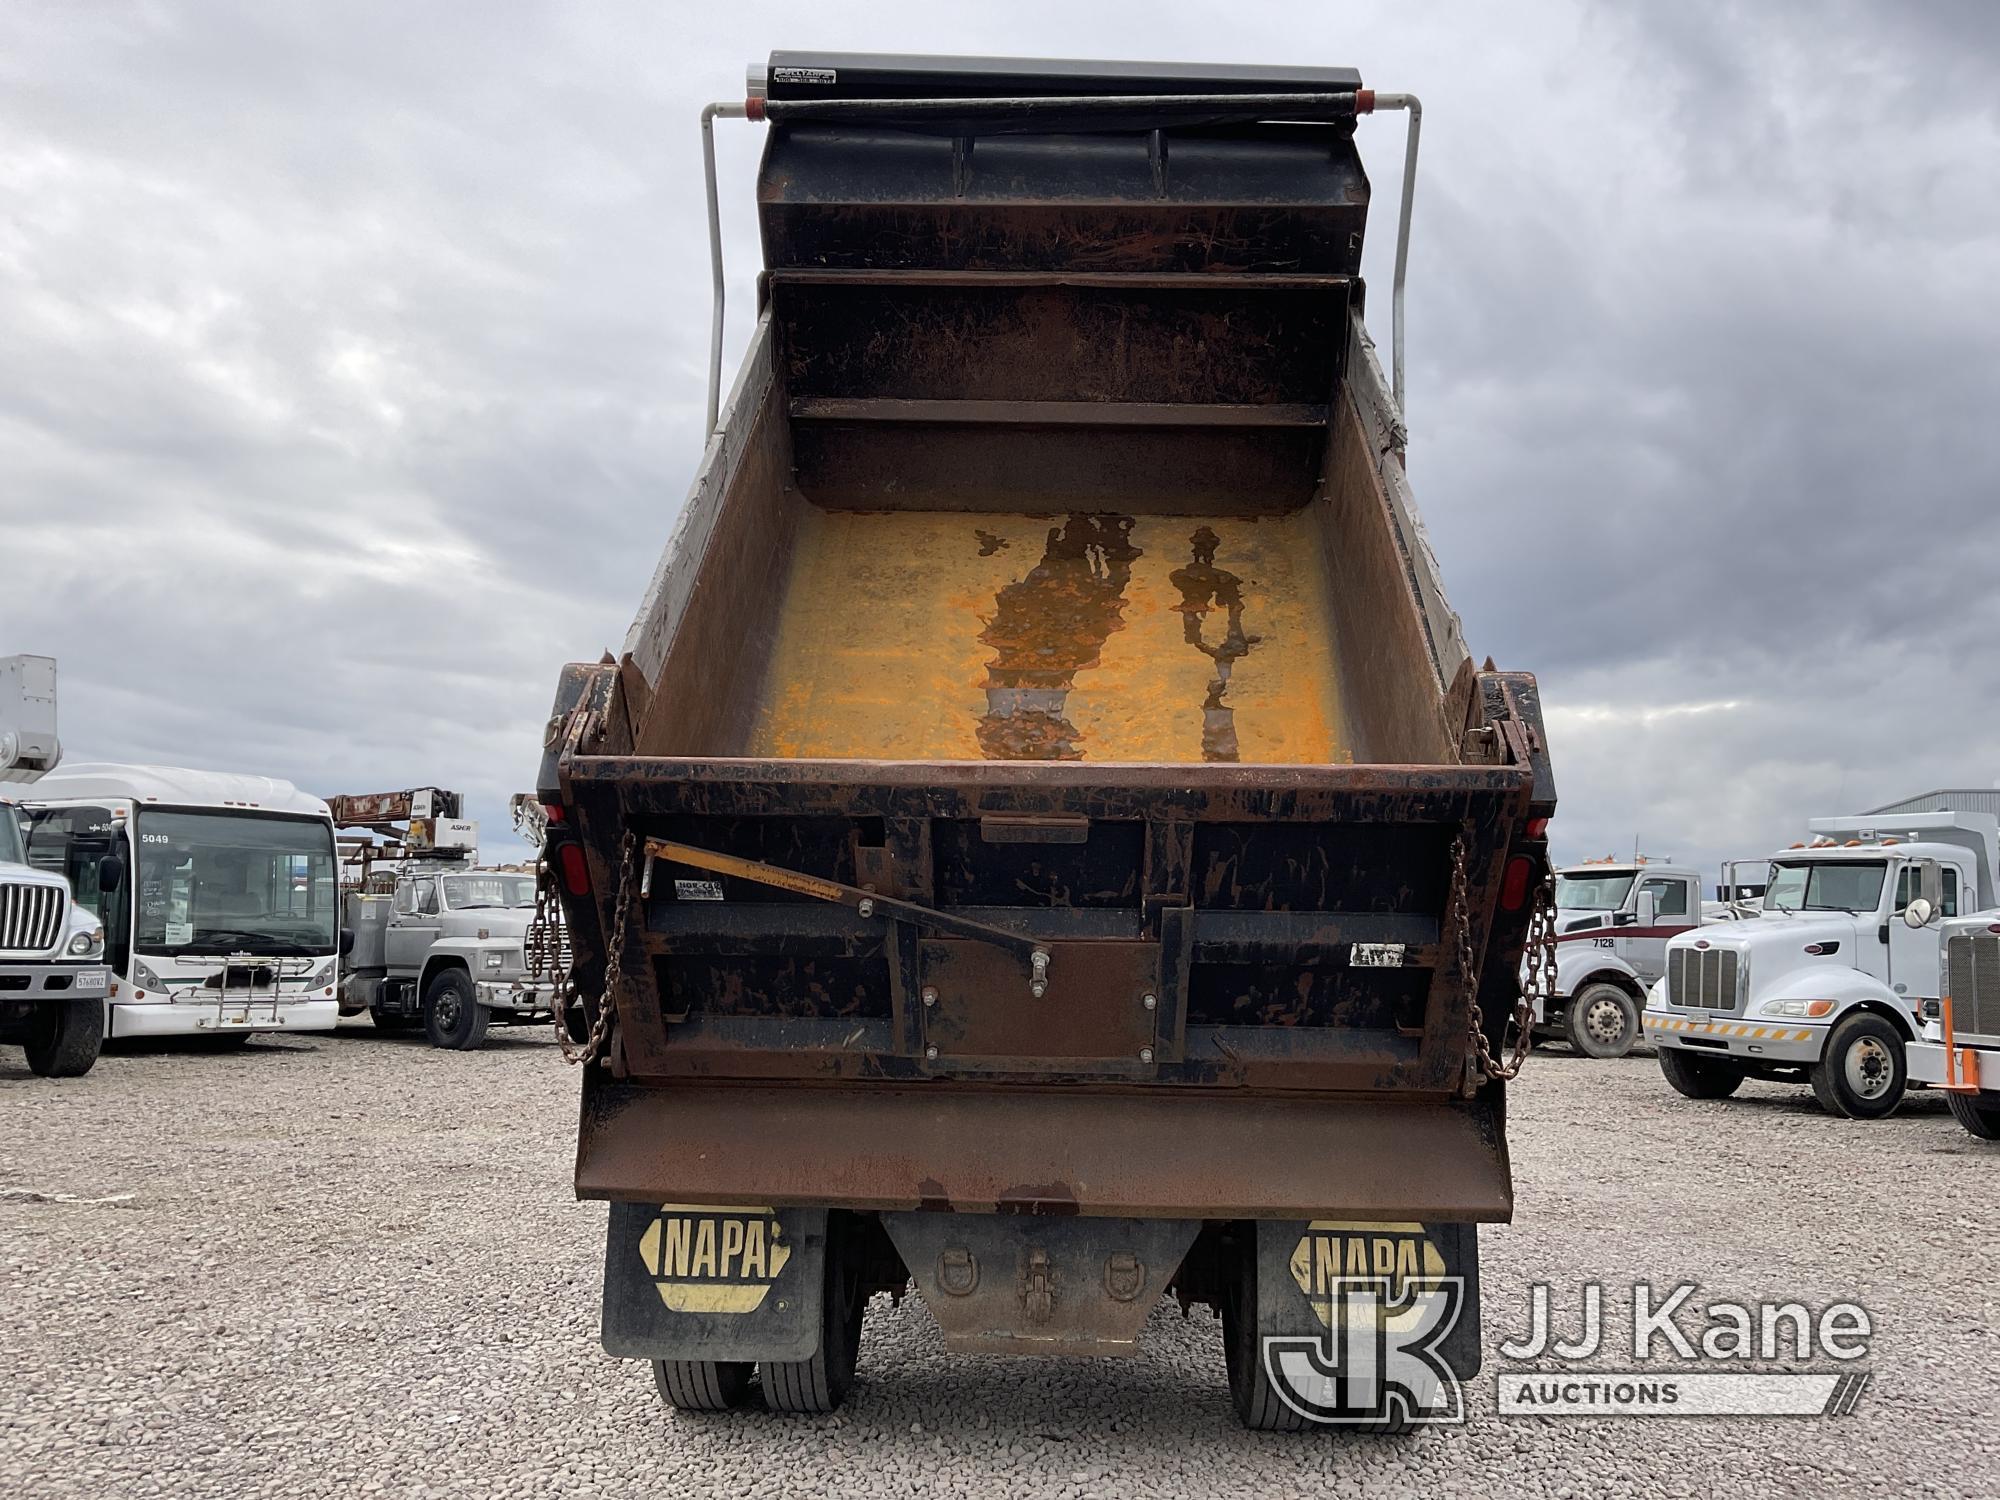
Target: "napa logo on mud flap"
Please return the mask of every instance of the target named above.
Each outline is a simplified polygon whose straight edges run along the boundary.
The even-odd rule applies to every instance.
[[[1447,1275],[1443,1256],[1419,1225],[1313,1221],[1289,1257],[1289,1270],[1322,1327],[1318,1335],[1266,1335],[1261,1338],[1261,1361],[1277,1395],[1295,1413],[1318,1424],[1351,1425],[1406,1419],[1414,1423],[1457,1423],[1465,1419],[1460,1383],[1439,1352],[1465,1305],[1464,1279]]]
[[[637,1250],[665,1305],[674,1312],[720,1314],[752,1312],[761,1307],[793,1254],[780,1220],[773,1209],[665,1205],[640,1236]]]

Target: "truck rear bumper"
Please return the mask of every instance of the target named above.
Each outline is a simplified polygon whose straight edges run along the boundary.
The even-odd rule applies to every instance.
[[[1646,1038],[1657,1046],[1679,1048],[1700,1053],[1790,1064],[1814,1064],[1821,1058],[1828,1027],[1793,1021],[1706,1019],[1681,1012],[1647,1009],[1642,1018]]]
[[[579,1197],[638,1202],[1212,1219],[1339,1218],[1440,1221],[1507,1221],[1512,1213],[1511,1176],[1497,1112],[1483,1101],[1232,1096],[1193,1090],[1067,1092],[1043,1089],[775,1087],[754,1085],[644,1087],[606,1083],[586,1091],[575,1181]]]
[[[107,1037],[123,1038],[273,1031],[332,1031],[338,1022],[338,1001],[329,998],[278,1004],[275,1009],[268,1000],[258,1003],[226,1002],[222,1005],[193,1003],[112,1003]]]

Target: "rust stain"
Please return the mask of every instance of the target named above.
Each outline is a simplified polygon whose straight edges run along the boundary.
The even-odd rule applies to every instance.
[[[1024,579],[1004,586],[996,597],[996,613],[979,638],[996,652],[987,667],[987,711],[980,720],[976,737],[985,758],[1016,760],[1082,760],[1076,726],[1065,716],[1067,698],[1079,672],[1096,666],[1106,641],[1122,627],[1126,588],[1141,550],[1131,544],[1132,517],[1106,514],[1080,514],[1049,530],[1042,558]]]
[[[1192,562],[1169,576],[1182,595],[1181,602],[1173,607],[1183,615],[1184,640],[1213,660],[1215,672],[1203,700],[1202,757],[1205,762],[1236,762],[1240,760],[1234,709],[1224,702],[1233,665],[1261,641],[1259,637],[1246,634],[1243,625],[1242,581],[1236,574],[1216,566],[1215,559],[1220,538],[1205,524],[1191,535]],[[1227,612],[1223,640],[1211,646],[1203,637],[1207,614],[1217,605]]]
[[[779,759],[820,758],[1063,761],[1326,763],[1345,761],[1336,665],[1349,644],[1333,638],[1322,549],[1310,518],[1176,517],[1119,513],[829,512],[806,506],[783,598],[741,601],[744,629],[772,637],[748,753]]]

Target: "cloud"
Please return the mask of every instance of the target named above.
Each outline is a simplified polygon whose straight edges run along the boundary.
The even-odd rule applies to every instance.
[[[1806,817],[2000,773],[1993,558],[2000,553],[2000,342],[1988,282],[2000,250],[1992,8],[1844,5],[1809,20],[1765,6],[1535,7],[1237,6],[1218,36],[1212,7],[1141,5],[701,11],[633,4],[9,7],[0,21],[0,385],[0,648],[60,655],[73,754],[262,770],[324,793],[439,783],[465,789],[498,854],[507,793],[528,787],[558,666],[619,642],[699,458],[709,297],[694,112],[773,46],[1354,63],[1376,85],[1420,91],[1428,107],[1411,268],[1411,474],[1474,651],[1541,675],[1562,795],[1556,848],[1567,857],[1663,839],[1706,860],[1790,840]],[[735,353],[753,306],[755,126],[720,128]],[[1378,197],[1367,270],[1386,289],[1401,122],[1361,127]]]

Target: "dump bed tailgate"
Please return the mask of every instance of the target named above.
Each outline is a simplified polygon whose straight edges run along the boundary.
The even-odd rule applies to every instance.
[[[622,911],[615,1054],[587,1097],[578,1186],[601,1196],[893,1206],[1000,1204],[1024,1211],[1274,1213],[1328,1209],[1501,1217],[1509,1200],[1494,1090],[1471,1097],[1474,995],[1484,1002],[1491,1041],[1516,992],[1513,957],[1487,963],[1488,948],[1518,954],[1540,855],[1535,767],[1523,761],[1448,767],[712,760],[572,754],[560,759],[565,839],[577,842],[596,910],[575,933],[584,988]],[[1528,680],[1490,673],[1481,700],[1520,719],[1495,745],[1523,744],[1533,705]],[[579,669],[578,704],[609,692],[610,668]],[[1164,1154],[1152,1174],[1131,1165],[1147,1138]]]

